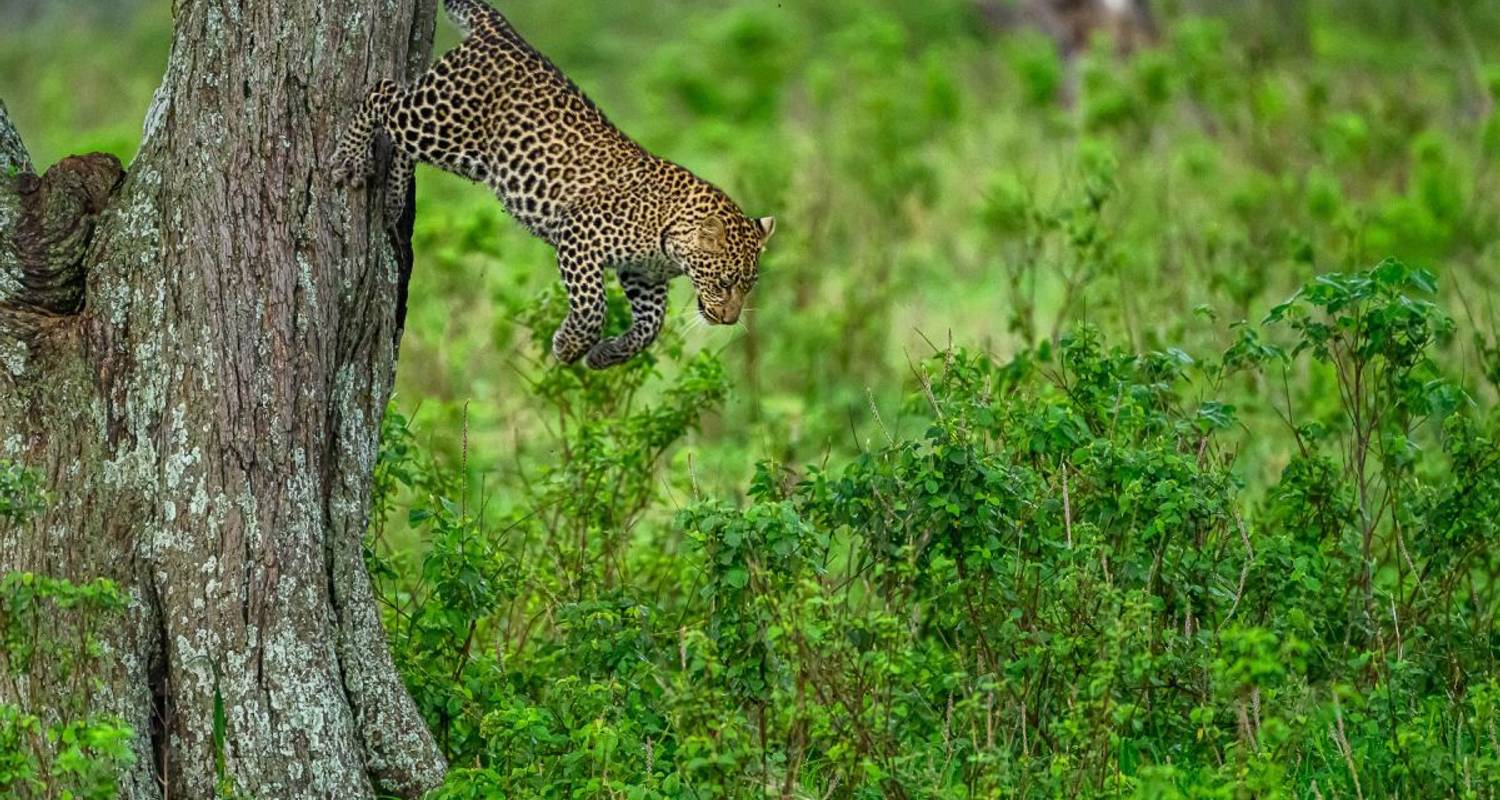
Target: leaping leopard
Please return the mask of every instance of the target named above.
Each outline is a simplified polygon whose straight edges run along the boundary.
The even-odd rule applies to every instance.
[[[462,44],[444,55],[409,89],[384,80],[371,89],[334,153],[334,182],[358,188],[374,169],[370,146],[376,129],[386,129],[394,145],[386,195],[388,220],[400,216],[417,160],[489,185],[512,217],[555,248],[570,310],[553,338],[553,354],[568,365],[583,357],[590,368],[600,369],[624,362],[655,341],[664,320],[668,280],[686,273],[696,290],[699,313],[710,324],[735,324],[758,277],[758,258],[775,229],[774,217],[749,218],[724,192],[680,166],[651,154],[618,129],[560,69],[523,39],[501,13],[480,0],[444,0],[447,13],[467,35]],[[615,268],[632,310],[631,327],[619,337],[600,340],[605,314],[604,276],[608,268]]]

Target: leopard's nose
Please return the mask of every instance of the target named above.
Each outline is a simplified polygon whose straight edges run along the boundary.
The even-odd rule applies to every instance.
[[[740,317],[744,299],[737,291],[729,295],[718,305],[715,315],[719,324],[726,325],[735,324]]]

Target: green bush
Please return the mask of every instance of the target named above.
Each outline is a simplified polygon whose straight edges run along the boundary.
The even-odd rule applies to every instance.
[[[1500,785],[1494,741],[1496,561],[1489,545],[1500,496],[1500,421],[1432,360],[1455,326],[1432,301],[1434,276],[1392,261],[1360,274],[1319,276],[1216,359],[1111,348],[1089,327],[1007,361],[948,348],[917,368],[917,390],[901,412],[921,425],[903,435],[876,418],[880,443],[841,466],[759,466],[742,502],[688,498],[670,520],[650,517],[668,451],[723,397],[717,365],[700,355],[637,406],[653,381],[649,362],[608,377],[556,369],[532,386],[538,402],[557,411],[556,459],[504,515],[465,512],[452,476],[413,447],[406,421],[394,415],[380,474],[404,476],[384,492],[421,487],[408,508],[431,547],[420,568],[383,570],[398,660],[458,768],[440,796],[789,796],[894,797],[1055,796],[1472,796],[1473,787]],[[1214,398],[1229,383],[1250,379],[1274,388],[1298,372],[1336,384],[1333,400],[1295,401],[1288,387],[1264,392],[1297,451],[1259,499],[1247,495],[1238,460],[1241,409]]]
[[[116,718],[92,712],[91,698],[97,686],[102,652],[93,633],[123,611],[125,599],[112,582],[100,579],[82,585],[29,573],[13,572],[0,576],[0,681],[5,681],[4,696],[14,698],[36,678],[50,690],[48,696],[62,701],[44,711],[0,701],[0,793],[7,797],[100,800],[117,797],[119,773],[132,762],[131,729]],[[20,525],[42,508],[44,500],[37,477],[17,464],[0,459],[0,524]]]

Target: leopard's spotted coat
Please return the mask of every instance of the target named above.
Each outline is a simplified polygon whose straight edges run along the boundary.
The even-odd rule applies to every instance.
[[[340,141],[334,157],[336,181],[358,186],[372,170],[371,143],[376,128],[386,129],[395,146],[387,190],[389,219],[399,216],[417,160],[487,184],[517,221],[554,246],[569,301],[569,313],[553,339],[553,354],[566,364],[583,357],[592,369],[622,363],[650,344],[660,331],[666,310],[667,281],[685,273],[696,288],[700,315],[713,324],[733,324],[757,279],[759,256],[775,227],[774,218],[751,219],[722,191],[683,168],[653,155],[620,131],[557,67],[524,40],[498,11],[479,0],[445,0],[445,8],[468,36],[408,89],[386,80],[373,87]],[[618,338],[600,340],[605,311],[604,277],[607,269],[616,269],[632,310],[632,326]]]

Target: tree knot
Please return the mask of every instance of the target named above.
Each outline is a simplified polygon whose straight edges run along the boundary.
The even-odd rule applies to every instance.
[[[7,274],[0,281],[0,306],[52,316],[76,313],[82,306],[84,295],[84,260],[94,227],[95,220],[123,179],[124,171],[116,156],[100,153],[66,157],[39,177],[28,170],[12,178],[10,187],[0,186],[0,218],[14,219],[14,224],[0,227],[0,266]]]

